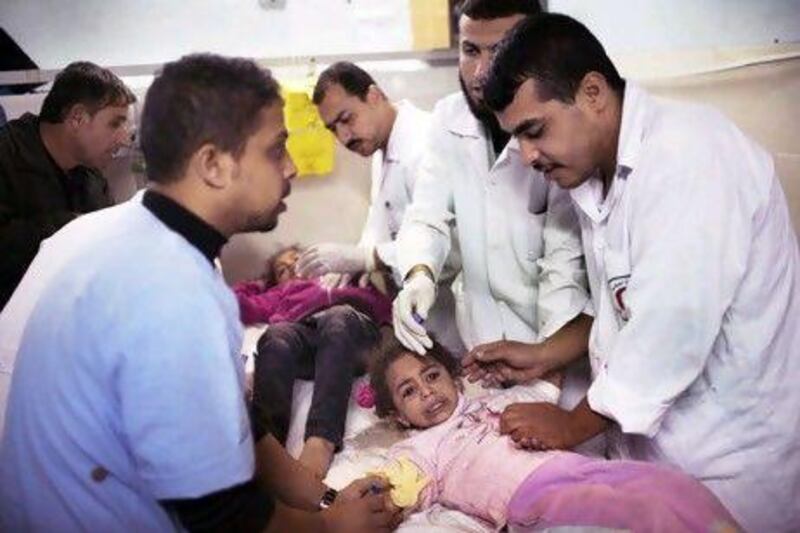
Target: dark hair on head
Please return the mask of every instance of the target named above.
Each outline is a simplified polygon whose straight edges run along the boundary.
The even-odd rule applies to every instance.
[[[603,75],[610,87],[621,97],[625,83],[599,41],[584,25],[569,16],[558,14],[542,14],[522,21],[512,29],[499,45],[489,70],[483,92],[486,105],[494,111],[502,111],[511,103],[518,88],[528,79],[535,79],[540,97],[543,101],[554,99],[572,104],[580,84],[588,72],[596,72]]]
[[[334,84],[338,84],[349,94],[364,100],[371,85],[377,85],[370,74],[353,63],[345,61],[341,61],[331,65],[320,74],[315,86],[313,93],[313,104],[318,105],[324,100],[327,90]]]
[[[286,246],[281,246],[278,250],[268,257],[265,263],[266,268],[262,278],[268,287],[274,286],[277,282],[275,268],[275,264],[281,255],[291,250],[294,250],[301,254],[304,250],[304,247],[297,243]]]
[[[490,20],[518,15],[535,15],[542,12],[541,6],[537,0],[464,0],[456,4],[454,11],[457,18],[459,18],[463,15],[474,20]]]
[[[136,97],[120,78],[108,70],[90,62],[81,61],[71,63],[56,75],[53,85],[43,101],[39,117],[40,121],[48,123],[60,123],[64,121],[72,107],[78,104],[84,104],[91,115],[108,106],[126,106],[135,102]]]
[[[261,124],[260,111],[265,107],[281,101],[279,85],[268,70],[263,70],[252,60],[241,58],[230,58],[212,54],[192,54],[165,65],[148,90],[141,119],[141,146],[150,180],[163,183],[179,179],[193,153],[208,142],[238,158],[250,137]]]
[[[383,332],[383,336],[380,344],[374,351],[370,359],[368,371],[371,385],[375,394],[375,406],[377,416],[384,418],[396,412],[391,390],[387,381],[387,372],[393,363],[405,355],[410,355],[421,361],[428,361],[433,360],[441,364],[452,378],[457,379],[461,374],[461,365],[447,350],[432,337],[433,346],[427,350],[425,355],[421,355],[406,348],[395,336],[392,329],[388,329]]]

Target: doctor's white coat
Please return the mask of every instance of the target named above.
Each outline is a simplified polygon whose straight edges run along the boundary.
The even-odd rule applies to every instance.
[[[397,113],[386,148],[377,152],[372,159],[370,205],[360,241],[361,246],[374,246],[382,262],[391,268],[395,283],[400,287],[403,278],[398,269],[396,254],[396,241],[406,208],[411,202],[420,165],[431,123],[431,114],[416,107],[410,101],[404,100],[395,104]],[[451,287],[454,274],[443,277],[439,286],[439,298],[428,316],[428,326],[442,344],[454,353],[459,355],[463,350],[455,320],[455,302]],[[449,264],[458,264],[458,258],[451,255]]]
[[[749,532],[800,531],[800,254],[786,204],[770,155],[714,110],[699,106],[660,101],[628,82],[624,99],[616,175],[605,199],[598,179],[591,179],[571,193],[578,207],[596,317],[589,346],[594,380],[587,396],[592,409],[616,420],[624,433],[616,436],[619,456],[675,464],[710,487]]]
[[[407,210],[398,239],[398,263],[402,275],[417,263],[430,266],[438,280],[446,259],[453,248],[460,248],[464,292],[456,294],[459,331],[466,346],[504,339],[533,342],[552,334],[583,310],[588,298],[578,223],[568,195],[556,186],[548,183],[521,160],[517,143],[513,139],[495,161],[482,126],[471,113],[463,94],[456,93],[442,99],[435,105],[431,134],[416,183],[413,202]]]

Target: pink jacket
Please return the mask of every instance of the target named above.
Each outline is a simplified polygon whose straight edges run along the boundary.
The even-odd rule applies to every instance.
[[[437,502],[484,519],[499,527],[506,523],[508,505],[516,490],[535,469],[564,452],[534,452],[518,449],[510,438],[499,434],[499,420],[504,408],[512,403],[537,401],[556,402],[559,394],[558,389],[549,383],[541,382],[534,386],[519,387],[498,391],[477,399],[467,399],[462,395],[452,416],[440,425],[420,431],[411,437],[392,446],[389,453],[392,458],[407,457],[421,469],[430,481],[419,497],[420,511]]]
[[[295,322],[317,312],[339,304],[348,304],[372,318],[378,325],[391,323],[391,301],[371,285],[365,288],[350,286],[342,288],[326,289],[320,286],[317,279],[296,279],[264,290],[262,284],[257,281],[244,282],[234,285],[233,289],[239,302],[241,321],[246,325],[257,323]]]

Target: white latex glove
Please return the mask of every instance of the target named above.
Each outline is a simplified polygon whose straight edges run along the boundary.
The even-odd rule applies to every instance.
[[[432,348],[432,342],[423,324],[435,300],[436,292],[436,286],[429,276],[423,272],[419,272],[406,280],[401,290],[393,302],[393,322],[395,334],[404,346],[424,356],[427,348]]]
[[[303,253],[299,258],[296,265],[296,271],[303,278],[318,277],[330,272],[352,273],[370,270],[370,266],[374,267],[374,261],[370,261],[373,252],[372,247],[364,248],[356,245],[332,243],[325,243],[312,246]]]
[[[339,273],[334,272],[325,274],[319,278],[319,284],[322,288],[327,289],[343,288],[349,285],[352,279],[352,275],[349,273]]]

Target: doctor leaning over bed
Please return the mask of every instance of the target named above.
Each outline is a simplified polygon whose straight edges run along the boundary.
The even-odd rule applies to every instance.
[[[166,65],[148,90],[142,117],[141,139],[151,185],[142,197],[84,217],[66,226],[34,262],[51,259],[49,250],[61,250],[71,258],[50,275],[23,333],[11,388],[6,430],[0,445],[0,530],[5,531],[343,531],[389,530],[393,520],[380,489],[373,494],[374,479],[357,480],[337,495],[289,456],[257,416],[249,417],[245,401],[244,366],[240,356],[242,332],[237,301],[213,263],[225,241],[235,233],[274,229],[296,170],[286,148],[287,135],[278,83],[252,61],[211,55],[194,55]],[[75,240],[73,226],[88,234]]]
[[[498,50],[484,90],[487,104],[496,112],[502,126],[517,138],[525,161],[568,190],[578,210],[595,314],[589,346],[593,381],[584,402],[570,412],[542,403],[512,405],[503,414],[502,429],[525,447],[567,449],[612,426],[616,456],[676,465],[708,486],[748,531],[796,531],[800,525],[800,277],[800,252],[771,156],[719,113],[706,107],[660,100],[621,78],[599,42],[582,24],[566,16],[550,14],[529,19],[515,28]],[[556,366],[564,362],[515,359],[505,364]],[[466,364],[485,364],[479,354]]]

